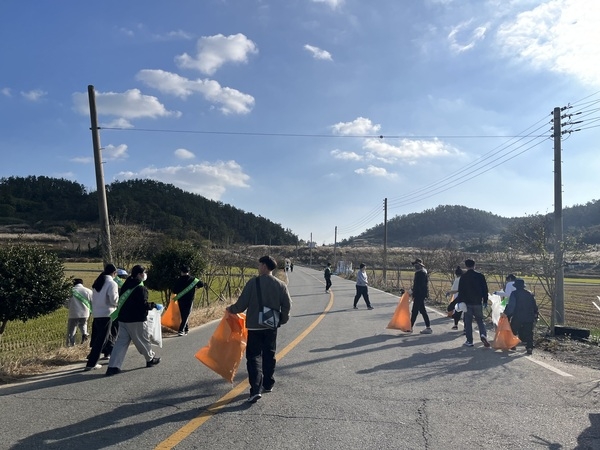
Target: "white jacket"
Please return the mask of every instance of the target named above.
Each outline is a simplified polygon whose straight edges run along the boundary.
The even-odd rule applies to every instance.
[[[93,316],[98,318],[103,317],[109,317],[112,312],[116,310],[119,296],[118,290],[118,286],[111,276],[107,275],[104,275],[105,281],[100,292],[97,292],[94,288],[92,291],[92,300]]]
[[[88,318],[90,314],[89,309],[78,299],[74,296],[70,296],[68,303],[69,311],[68,319],[83,318]],[[80,283],[72,288],[89,301],[92,302],[92,290],[85,287]]]

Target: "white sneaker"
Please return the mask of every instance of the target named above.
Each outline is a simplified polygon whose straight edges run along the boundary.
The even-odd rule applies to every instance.
[[[259,392],[258,394],[251,395],[247,400],[247,403],[254,403],[258,401],[262,396]]]
[[[425,328],[424,330],[420,331],[420,334],[432,334],[432,329],[429,327]]]
[[[84,371],[88,371],[101,369],[103,365],[97,364],[93,367],[88,367],[87,365],[84,369]]]

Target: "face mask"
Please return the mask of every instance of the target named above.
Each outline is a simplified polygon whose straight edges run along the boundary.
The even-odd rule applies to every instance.
[[[146,281],[147,279],[147,273],[144,273],[143,276],[143,281]]]

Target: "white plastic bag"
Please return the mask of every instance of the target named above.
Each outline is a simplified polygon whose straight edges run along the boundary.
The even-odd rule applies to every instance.
[[[497,326],[500,318],[501,313],[503,312],[505,307],[501,304],[503,298],[495,294],[488,294],[488,302],[491,306],[492,310],[492,319],[493,323]]]
[[[162,348],[162,333],[161,316],[163,310],[159,311],[157,309],[153,309],[148,311],[147,319],[144,326],[149,336],[150,342],[158,347]]]

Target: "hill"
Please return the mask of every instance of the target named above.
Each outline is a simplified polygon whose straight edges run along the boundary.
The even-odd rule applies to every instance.
[[[194,240],[209,240],[216,244],[242,243],[247,244],[271,244],[275,245],[296,244],[298,239],[291,231],[267,219],[241,210],[229,205],[207,199],[199,195],[186,192],[174,186],[151,180],[132,180],[109,184],[106,188],[109,214],[111,220],[124,224],[142,225],[151,231],[175,238]],[[32,227],[38,232],[68,235],[81,228],[98,227],[98,201],[96,192],[87,192],[83,185],[64,179],[31,176],[26,178],[14,177],[0,179],[0,226],[18,225]]]

